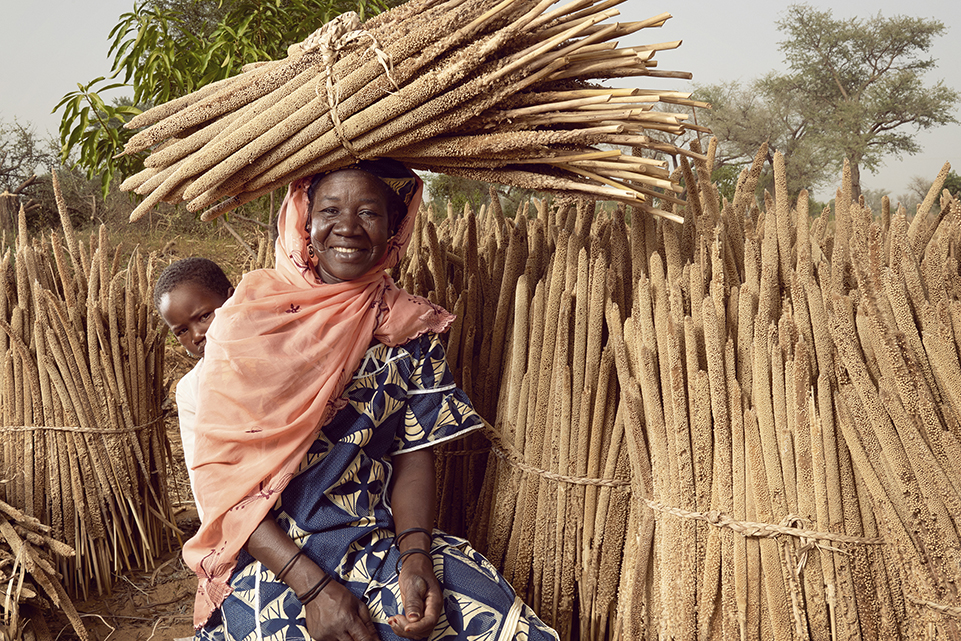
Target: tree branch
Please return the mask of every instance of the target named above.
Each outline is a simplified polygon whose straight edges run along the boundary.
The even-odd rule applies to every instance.
[[[220,219],[223,226],[242,246],[252,258],[257,259],[257,253],[251,248],[228,222],[221,217]]]
[[[13,194],[20,194],[28,187],[34,183],[37,179],[36,173],[34,174],[20,184],[17,188],[12,191]]]
[[[268,229],[272,226],[270,225],[254,219],[237,214],[236,211],[230,214],[232,218],[238,219],[258,225],[267,229]]]

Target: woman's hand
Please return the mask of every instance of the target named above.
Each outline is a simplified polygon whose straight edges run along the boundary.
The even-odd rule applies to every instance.
[[[305,606],[307,631],[315,641],[379,641],[366,606],[334,578]],[[268,514],[249,538],[246,547],[248,552],[276,574],[283,573],[283,580],[295,593],[306,597],[309,593],[326,575],[323,569],[305,555],[296,556],[301,550]]]
[[[393,459],[394,471],[391,490],[391,504],[393,510],[395,533],[403,534],[401,542],[394,542],[402,553],[412,549],[430,550],[432,542],[431,530],[435,516],[435,480],[433,451],[429,448],[396,455]],[[417,553],[407,555],[402,561],[399,583],[404,612],[389,618],[389,622],[394,632],[403,638],[417,639],[429,636],[439,619],[443,603],[442,589],[433,571],[432,561],[429,555]]]
[[[402,563],[399,582],[404,613],[390,617],[388,621],[395,633],[403,638],[418,639],[426,637],[432,632],[440,617],[443,598],[441,588],[433,571],[432,562],[429,556],[421,554],[414,554],[406,556]]]
[[[366,605],[343,586],[335,581],[331,581],[314,600],[310,601],[306,607],[306,622],[308,632],[314,641],[378,641],[378,637]]]

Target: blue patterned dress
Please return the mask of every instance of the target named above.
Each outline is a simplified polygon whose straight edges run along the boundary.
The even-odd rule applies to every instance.
[[[386,621],[403,610],[395,567],[399,553],[393,545],[393,521],[389,500],[391,455],[421,449],[463,436],[482,425],[465,394],[455,386],[437,335],[428,333],[402,346],[391,348],[377,344],[369,350],[345,393],[348,403],[321,432],[273,510],[277,521],[310,558],[366,603],[381,640],[399,639]],[[444,608],[430,640],[556,639],[556,634],[516,597],[512,588],[493,566],[464,540],[435,530],[431,549],[434,569],[443,590]],[[284,641],[308,639],[302,604],[285,584],[243,550],[231,580],[233,592],[196,637],[203,640]]]

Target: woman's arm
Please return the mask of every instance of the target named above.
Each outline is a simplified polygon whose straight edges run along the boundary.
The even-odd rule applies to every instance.
[[[433,529],[436,509],[434,456],[431,447],[393,456],[393,476],[391,486],[391,503],[394,520],[395,534],[413,528]],[[429,555],[412,554],[405,557],[401,567],[400,586],[405,614],[391,617],[389,621],[394,631],[404,638],[421,638],[429,635],[439,619],[442,605],[442,592],[433,570],[432,560]],[[421,533],[414,533],[404,537],[399,547],[401,553],[411,549],[431,550],[431,536]]]
[[[330,639],[351,638],[357,641],[377,641],[377,635],[366,606],[336,580],[331,580],[315,599],[311,600],[306,607],[306,622],[308,632],[315,641],[323,641]],[[274,573],[278,574],[287,566],[283,581],[298,595],[305,595],[327,575],[316,563],[302,554],[287,567],[288,562],[301,550],[274,520],[272,514],[268,514],[247,540],[246,549],[251,555]]]

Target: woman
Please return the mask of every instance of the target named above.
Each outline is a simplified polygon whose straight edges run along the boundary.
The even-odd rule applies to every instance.
[[[206,515],[200,531],[185,545],[184,557],[200,578],[194,616],[200,638],[345,639],[444,638],[557,638],[519,599],[491,565],[463,540],[433,531],[435,490],[432,446],[475,430],[481,424],[463,393],[455,387],[437,337],[454,319],[447,311],[398,289],[384,271],[397,264],[409,238],[423,188],[419,179],[399,163],[382,159],[293,183],[280,211],[276,270],[260,270],[245,276],[208,330],[198,419],[195,470],[197,497]]]

